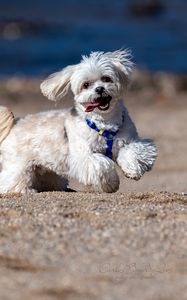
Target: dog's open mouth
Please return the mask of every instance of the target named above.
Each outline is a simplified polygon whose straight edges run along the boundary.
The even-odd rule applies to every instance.
[[[92,102],[86,107],[85,112],[90,112],[94,110],[95,108],[99,108],[97,109],[104,111],[108,110],[110,106],[110,102],[112,98],[112,97],[108,95],[106,96],[102,96],[95,99],[94,102]]]

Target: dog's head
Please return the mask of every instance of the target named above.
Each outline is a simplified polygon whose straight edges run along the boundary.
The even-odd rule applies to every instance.
[[[44,95],[51,100],[58,101],[56,100],[66,100],[67,105],[72,107],[73,103],[71,100],[75,99],[75,105],[82,111],[86,113],[93,112],[99,114],[107,113],[113,109],[120,98],[122,98],[126,90],[133,65],[130,59],[129,51],[125,50],[120,50],[113,52],[94,52],[88,57],[83,55],[81,62],[76,65],[66,67],[61,71],[53,74],[41,84],[41,90]]]

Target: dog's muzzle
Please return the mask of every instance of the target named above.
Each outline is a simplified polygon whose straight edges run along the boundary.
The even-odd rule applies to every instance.
[[[86,107],[85,112],[90,112],[94,110],[95,108],[99,108],[97,109],[104,111],[108,110],[110,106],[110,102],[112,98],[110,95],[105,95],[107,96],[101,96],[97,98]]]

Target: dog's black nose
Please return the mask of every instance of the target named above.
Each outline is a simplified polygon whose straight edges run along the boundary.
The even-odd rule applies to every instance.
[[[99,95],[103,95],[102,94],[104,91],[104,87],[103,86],[99,86],[98,87],[97,86],[95,90]]]

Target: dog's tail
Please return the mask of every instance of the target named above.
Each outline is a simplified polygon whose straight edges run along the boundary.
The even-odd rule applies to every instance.
[[[15,119],[13,114],[7,107],[1,106],[0,107],[0,144],[1,144],[3,140],[7,137],[10,131],[14,124]]]

